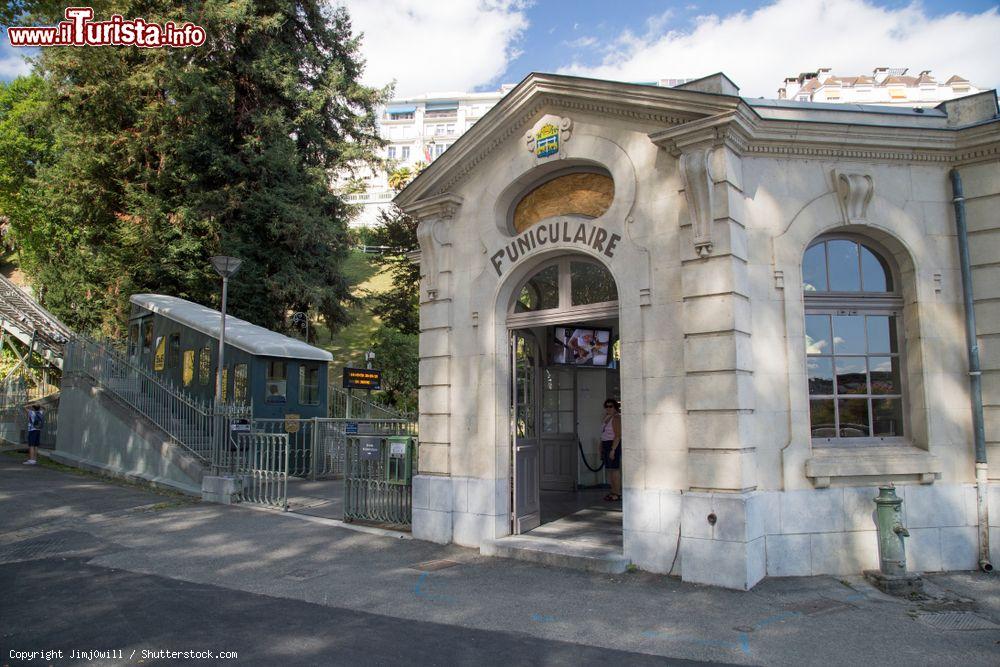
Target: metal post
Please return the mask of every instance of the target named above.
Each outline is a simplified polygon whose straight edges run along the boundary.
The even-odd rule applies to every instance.
[[[228,276],[223,276],[222,298],[221,305],[221,314],[220,335],[218,353],[218,361],[215,398],[217,406],[222,403],[222,384],[223,378],[224,356],[225,328],[227,302],[228,280]]]
[[[349,420],[351,416],[352,396],[353,390],[349,388],[347,391],[346,403],[345,412],[345,417]]]
[[[318,431],[319,417],[313,417],[312,420],[311,457],[311,473],[310,477],[312,481],[316,480],[317,476],[316,472],[318,456]]]

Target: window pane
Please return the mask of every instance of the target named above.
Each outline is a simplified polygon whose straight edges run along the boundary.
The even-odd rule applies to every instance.
[[[518,301],[515,305],[515,312],[527,312],[557,308],[559,304],[558,276],[558,265],[552,265],[535,274],[522,288]]]
[[[868,399],[842,399],[838,401],[839,419],[839,434],[841,438],[869,437]]]
[[[867,394],[867,380],[865,364],[865,357],[836,357],[837,381],[837,394]]]
[[[560,433],[569,434],[574,433],[575,427],[572,412],[559,412],[559,423]]]
[[[868,292],[883,292],[892,291],[892,287],[891,276],[887,266],[880,257],[864,246],[861,246],[861,256],[864,290]]]
[[[833,395],[832,359],[828,357],[811,357],[807,359],[807,367],[809,382],[809,393],[812,395]]]
[[[234,400],[238,402],[243,402],[247,400],[248,386],[248,368],[247,364],[236,364],[234,372]]]
[[[195,356],[195,350],[185,350],[183,354],[182,383],[186,387],[191,385],[194,378]]]
[[[570,262],[571,282],[571,304],[575,306],[593,303],[600,303],[617,300],[617,292],[614,280],[610,273],[602,265],[586,262]]]
[[[542,432],[547,434],[552,433],[558,433],[558,412],[543,412],[542,417]]]
[[[832,352],[830,329],[830,316],[824,315],[807,315],[805,319],[806,321],[806,342],[807,354],[831,354]]]
[[[543,391],[543,409],[548,410],[558,410],[558,392],[549,390]]]
[[[901,388],[898,357],[870,357],[871,389],[871,394],[901,394]]]
[[[865,316],[832,316],[834,348],[834,352],[838,354],[866,354],[865,335]]]
[[[809,248],[804,255],[803,260],[803,290],[806,292],[821,291],[827,291],[825,244],[821,242]]]
[[[287,384],[286,375],[286,366],[285,362],[279,361],[269,361],[266,382],[265,402],[270,403],[286,403]]]
[[[199,356],[199,382],[203,385],[208,385],[211,377],[211,348],[207,345],[201,349]]]
[[[827,241],[829,268],[830,291],[860,291],[860,283],[858,245],[855,241],[841,240]]]
[[[834,401],[832,400],[810,400],[810,420],[812,437],[819,438],[828,438],[836,436],[836,430],[834,420]]]
[[[873,354],[897,353],[897,346],[895,326],[896,317],[891,316],[868,315],[867,319],[868,337],[868,352]]]
[[[877,399],[872,401],[874,435],[882,437],[898,437],[904,434],[902,415],[901,399]]]

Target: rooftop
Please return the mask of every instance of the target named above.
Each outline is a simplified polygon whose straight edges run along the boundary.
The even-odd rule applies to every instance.
[[[227,344],[254,355],[328,362],[332,361],[332,355],[328,352],[298,340],[231,316],[227,312],[225,338]],[[219,311],[176,297],[154,294],[135,294],[130,297],[131,303],[196,330],[217,340],[219,336],[221,315]]]

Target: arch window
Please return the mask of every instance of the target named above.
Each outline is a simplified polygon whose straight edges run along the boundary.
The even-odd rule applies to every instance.
[[[515,321],[520,318],[583,316],[591,317],[603,314],[617,315],[618,297],[615,280],[606,267],[598,262],[582,256],[566,256],[544,266],[523,282],[516,292],[509,313]]]
[[[813,439],[829,444],[863,444],[867,442],[891,442],[905,437],[901,331],[902,299],[886,254],[866,239],[847,237],[824,237],[814,242],[804,253],[802,270],[805,307],[805,335],[811,433]]]

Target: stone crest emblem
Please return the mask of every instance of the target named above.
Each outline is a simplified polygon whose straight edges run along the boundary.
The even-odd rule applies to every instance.
[[[528,151],[534,153],[537,158],[545,158],[557,155],[561,152],[564,143],[570,139],[573,120],[553,115],[547,115],[540,119],[535,125],[525,136],[525,143]]]

